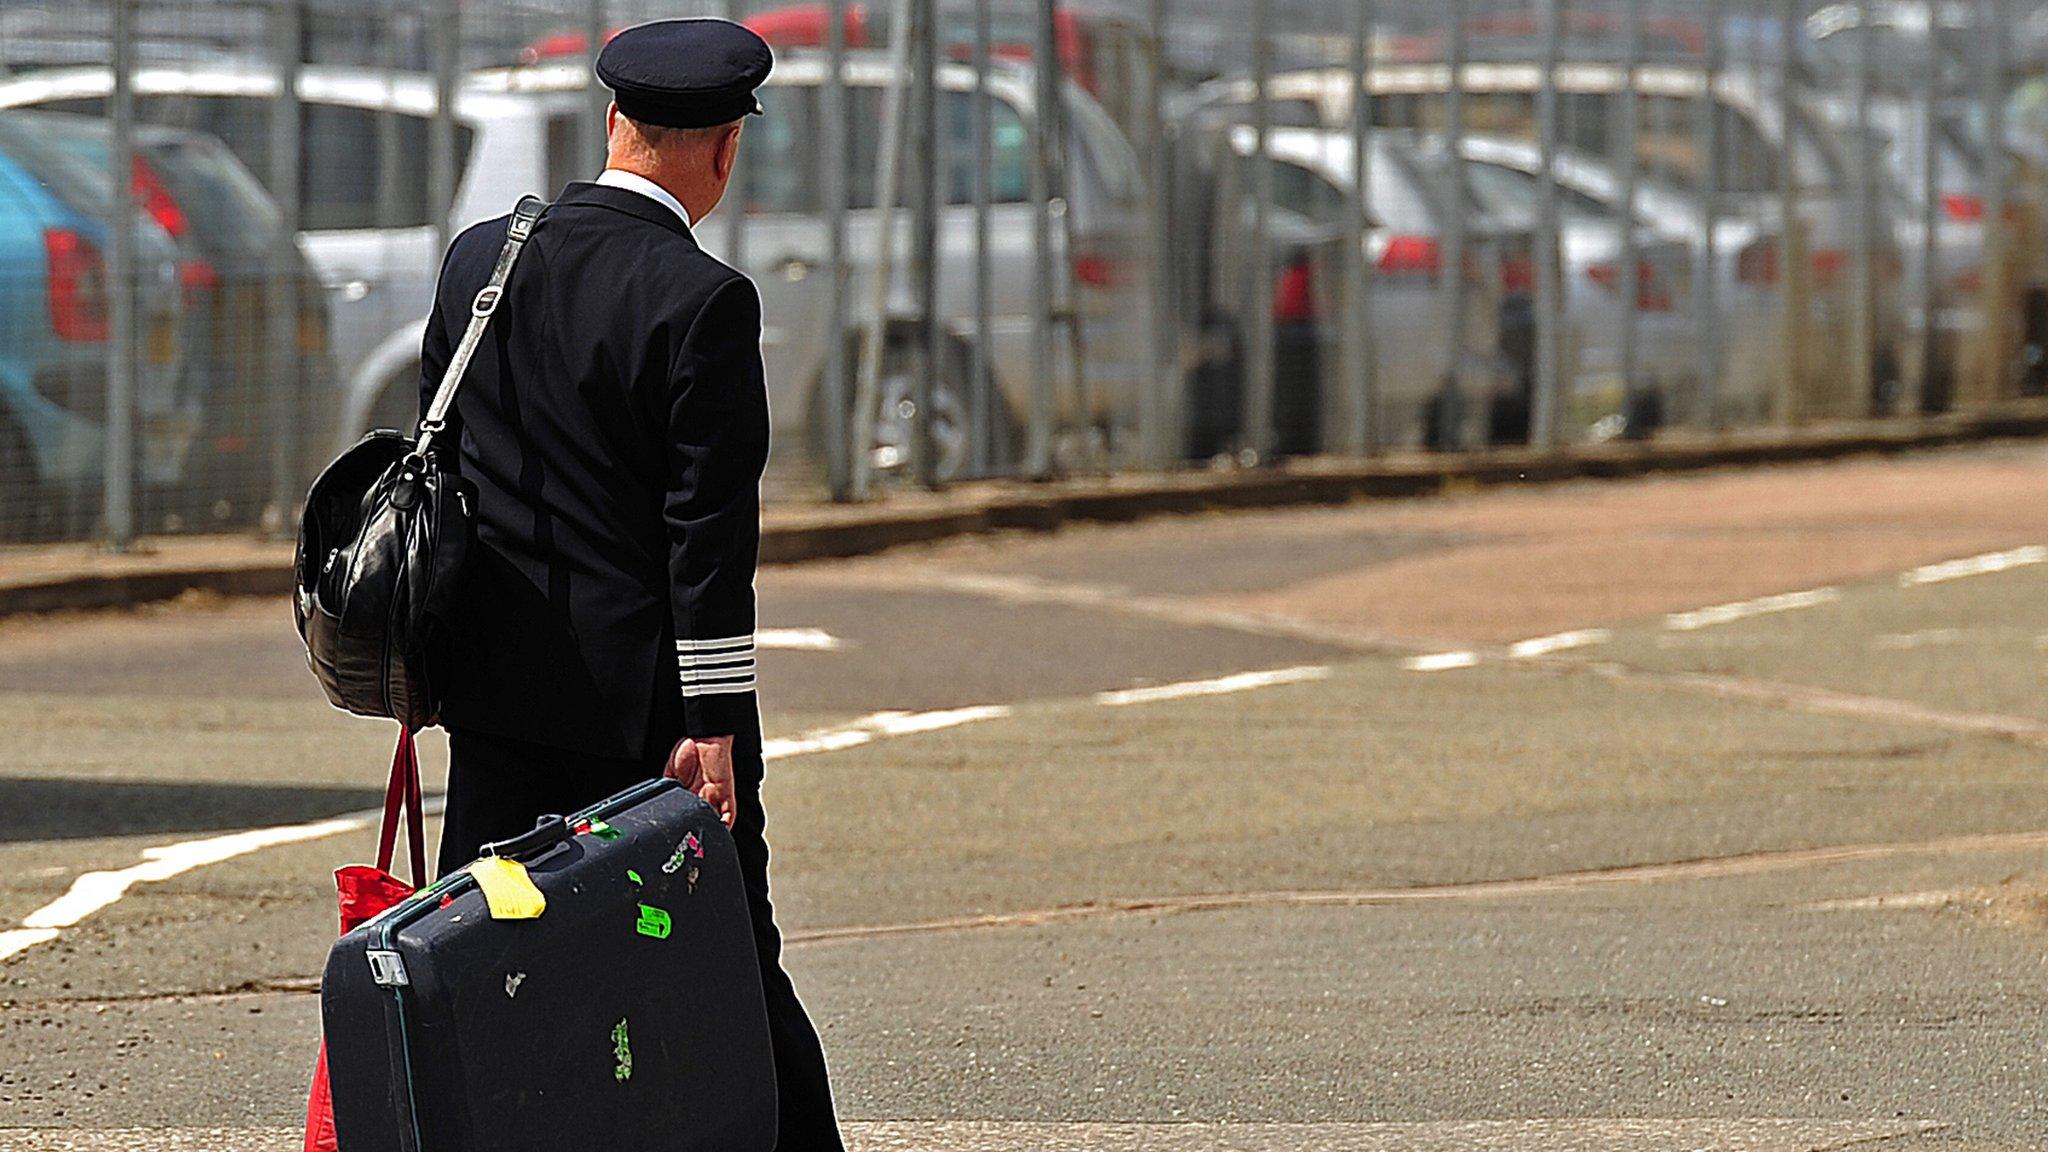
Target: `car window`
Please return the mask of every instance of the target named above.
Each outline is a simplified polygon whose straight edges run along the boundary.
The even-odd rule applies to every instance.
[[[742,202],[749,213],[811,213],[819,210],[817,164],[819,143],[815,130],[816,88],[770,87],[759,92],[765,115],[748,120],[744,133],[737,181],[740,185]]]
[[[1014,106],[997,97],[990,97],[991,143],[990,197],[993,203],[1021,203],[1029,200],[1029,129]],[[948,92],[942,95],[941,114],[945,121],[945,195],[949,204],[972,204],[974,175],[973,132],[974,92]]]
[[[104,165],[95,165],[65,149],[48,135],[48,129],[13,117],[0,115],[0,150],[55,197],[79,212],[103,220],[111,216],[113,189]]]
[[[1278,159],[1271,161],[1275,204],[1318,224],[1342,226],[1349,210],[1348,198],[1344,191],[1306,166]]]
[[[277,210],[258,180],[222,145],[208,138],[179,136],[144,143],[144,149],[185,212],[205,234],[252,254],[266,251],[277,229]]]
[[[1638,108],[1638,149],[1644,176],[1689,186],[1697,182],[1702,169],[1696,149],[1697,98],[1642,95]],[[1738,194],[1768,193],[1779,185],[1776,152],[1750,117],[1725,102],[1716,102],[1722,192]],[[1621,128],[1615,92],[1560,92],[1558,99],[1559,141],[1565,148],[1593,155],[1610,155]],[[1469,92],[1464,100],[1464,122],[1468,131],[1533,139],[1537,133],[1535,97],[1531,91]],[[1440,130],[1445,126],[1445,99],[1436,92],[1377,96],[1373,103],[1373,118],[1380,126]],[[1809,183],[1824,186],[1833,183],[1832,152],[1810,127],[1795,128],[1802,146],[1800,163]]]
[[[370,108],[310,102],[302,105],[301,142],[302,228],[311,231],[423,226],[434,223],[428,202],[429,117],[404,113],[387,113],[397,138],[394,170],[384,173],[378,133],[380,113]],[[267,188],[270,177],[269,100],[261,97],[179,93],[138,95],[135,102],[137,122],[201,132],[219,138]],[[91,97],[51,101],[39,107],[104,116],[104,99]],[[463,172],[473,141],[473,128],[456,126],[456,169]],[[379,194],[389,179],[390,213],[380,211]]]
[[[1023,203],[1029,200],[1030,131],[1017,109],[1002,98],[990,95],[993,157],[991,199],[996,204]],[[941,191],[946,204],[961,205],[972,203],[972,119],[974,95],[973,91],[942,91],[938,118],[944,131],[942,146]],[[850,204],[865,210],[875,206],[876,168],[881,147],[883,89],[863,85],[849,91],[852,112]]]
[[[1536,211],[1539,189],[1537,174],[1522,169],[1481,160],[1468,160],[1466,166],[1467,182],[1474,200],[1492,211],[1512,215],[1526,213],[1532,217]],[[1611,223],[1617,214],[1607,205],[1581,191],[1560,182],[1555,185],[1560,216],[1569,223]]]

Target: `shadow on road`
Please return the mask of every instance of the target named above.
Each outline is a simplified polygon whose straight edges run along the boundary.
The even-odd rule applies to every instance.
[[[0,777],[0,843],[191,832],[211,832],[310,821],[379,806],[381,790],[202,783],[150,783],[74,778]]]

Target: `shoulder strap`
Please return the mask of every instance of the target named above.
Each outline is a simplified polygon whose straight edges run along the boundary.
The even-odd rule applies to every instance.
[[[449,409],[470,362],[500,301],[511,272],[539,217],[548,205],[538,197],[526,196],[519,201],[512,214],[504,245],[499,254],[490,279],[474,300],[469,323],[448,364],[427,412],[421,422],[415,454],[425,457],[434,436],[443,430]]]

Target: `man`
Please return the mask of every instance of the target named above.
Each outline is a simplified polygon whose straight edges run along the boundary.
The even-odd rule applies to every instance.
[[[819,1039],[779,962],[780,938],[769,900],[754,645],[760,482],[769,446],[759,298],[750,280],[700,250],[691,229],[723,199],[757,89],[773,65],[768,45],[739,25],[717,20],[666,20],[624,30],[600,54],[597,75],[612,91],[607,168],[596,182],[572,184],[542,218],[476,356],[449,426],[460,436],[459,470],[478,485],[479,547],[458,593],[442,681],[451,760],[440,870],[467,865],[482,844],[528,831],[540,815],[574,811],[664,771],[711,802],[734,832],[750,903],[774,1042],[784,1151],[841,1149]],[[431,396],[502,244],[509,221],[502,217],[466,230],[449,249],[424,341],[422,395]]]

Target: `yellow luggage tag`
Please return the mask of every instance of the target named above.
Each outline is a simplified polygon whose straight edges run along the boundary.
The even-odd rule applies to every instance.
[[[544,912],[546,905],[544,896],[532,881],[525,866],[517,861],[498,857],[485,857],[471,864],[470,871],[486,898],[491,917],[497,920],[535,920]]]

